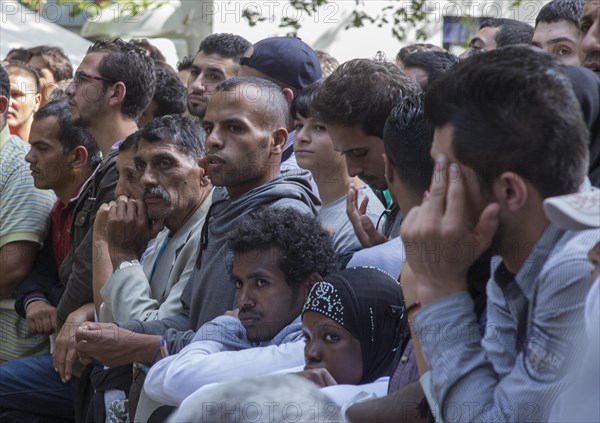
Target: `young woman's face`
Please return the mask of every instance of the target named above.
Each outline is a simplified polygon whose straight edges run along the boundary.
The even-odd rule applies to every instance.
[[[360,384],[363,373],[363,367],[361,347],[359,341],[355,338],[343,327],[331,319],[317,312],[306,311],[302,319],[302,328],[306,343],[304,351],[306,363],[305,370],[325,367],[338,384]]]
[[[334,147],[323,123],[313,118],[305,118],[298,114],[294,121],[296,133],[294,137],[294,150],[297,162],[300,167],[308,170],[315,175],[315,179],[323,180],[329,176],[333,178],[337,176],[340,171],[344,171],[346,166],[344,158],[339,152],[335,151]]]

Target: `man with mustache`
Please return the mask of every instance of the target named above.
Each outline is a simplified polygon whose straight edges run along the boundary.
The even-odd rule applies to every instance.
[[[232,34],[224,33],[220,34],[213,34],[205,38],[201,43],[190,69],[190,75],[187,82],[188,92],[188,112],[202,120],[206,112],[208,100],[219,83],[238,75],[240,69],[239,60],[251,45],[247,40],[240,36]]]
[[[294,208],[303,213],[314,215],[319,202],[312,192],[307,178],[295,175],[281,174],[279,166],[283,147],[287,139],[286,129],[288,112],[287,103],[279,87],[270,81],[251,77],[236,77],[220,84],[211,98],[203,124],[207,135],[206,142],[207,154],[203,162],[214,186],[223,187],[215,195],[204,226],[195,266],[181,297],[183,311],[175,315],[148,322],[138,320],[93,326],[83,326],[77,332],[78,350],[110,366],[134,362],[153,363],[162,341],[171,353],[178,352],[193,339],[196,330],[203,324],[231,309],[234,299],[235,287],[228,283],[228,264],[232,256],[226,237],[237,224],[241,217],[263,207]],[[122,343],[123,336],[134,341]]]

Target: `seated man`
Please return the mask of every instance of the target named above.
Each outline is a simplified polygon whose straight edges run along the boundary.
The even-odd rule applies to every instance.
[[[288,367],[293,363],[302,364],[304,343],[299,316],[312,284],[336,270],[337,258],[329,235],[314,218],[291,209],[278,210],[266,208],[243,218],[230,236],[230,244],[234,254],[231,277],[236,289],[235,299],[236,309],[207,323],[201,327],[190,344],[177,354],[161,360],[152,367],[143,387],[151,398],[164,404],[179,405],[187,396],[208,383],[227,381],[231,378],[264,374]],[[286,349],[261,348],[290,342]],[[250,348],[242,354],[236,351]]]
[[[81,128],[72,124],[66,100],[50,101],[35,114],[31,129],[30,140],[31,149],[24,158],[29,164],[36,189],[52,189],[58,198],[51,212],[51,227],[43,248],[37,258],[32,273],[18,286],[15,307],[20,316],[26,317],[29,333],[52,334],[56,329],[56,308],[64,289],[58,275],[58,269],[69,251],[71,242],[69,230],[73,220],[74,199],[101,159],[98,147],[91,135]]]
[[[564,373],[576,356],[573,346],[580,339],[583,319],[583,302],[589,287],[590,264],[587,260],[587,251],[600,240],[598,231],[573,232],[560,229],[546,219],[542,205],[544,198],[576,192],[585,180],[588,158],[586,126],[564,67],[550,55],[527,46],[514,46],[474,56],[454,67],[427,92],[424,114],[435,131],[431,153],[437,160],[429,198],[409,213],[402,228],[408,263],[414,273],[415,307],[413,324],[429,369],[423,382],[432,410],[439,408],[443,421],[546,421],[558,395],[564,388]],[[468,292],[467,271],[474,261],[489,248],[496,255],[487,289],[487,320],[484,332],[480,331],[472,299]]]
[[[221,83],[211,97],[203,124],[207,133],[206,144],[208,152],[204,162],[214,186],[224,187],[229,198],[223,199],[224,193],[221,189],[218,202],[215,194],[206,220],[195,266],[181,297],[184,309],[178,314],[154,321],[135,320],[102,325],[102,332],[79,330],[77,334],[79,352],[87,354],[110,366],[135,362],[152,363],[164,335],[168,350],[175,354],[191,341],[196,330],[202,325],[229,310],[233,306],[235,289],[229,282],[227,265],[232,256],[226,236],[237,224],[239,218],[262,207],[294,208],[303,213],[315,214],[318,201],[312,192],[308,180],[298,175],[281,174],[279,168],[283,146],[288,137],[286,129],[288,110],[284,96],[278,86],[263,79],[248,77],[236,77]],[[131,336],[136,342],[119,342],[120,336]]]

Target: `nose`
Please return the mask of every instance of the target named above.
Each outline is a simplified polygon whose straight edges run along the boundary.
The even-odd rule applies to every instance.
[[[29,163],[33,164],[35,161],[35,154],[33,153],[33,149],[30,149],[26,155],[25,158],[25,160]]]
[[[74,80],[72,80],[66,85],[65,89],[65,93],[68,97],[72,97],[74,95],[75,91],[75,84]]]
[[[213,128],[206,138],[205,141],[206,150],[209,152],[222,149],[223,148],[223,144],[220,137],[219,137],[215,128]]]
[[[583,53],[587,54],[595,52],[600,53],[600,19],[596,19],[594,23],[585,36],[582,40],[580,48]]]
[[[308,131],[306,126],[304,126],[298,130],[295,135],[294,140],[296,140],[300,143],[310,143],[311,141],[310,137],[308,135]]]
[[[359,163],[357,163],[354,159],[350,158],[346,155],[345,157],[347,170],[350,177],[354,177],[358,175],[362,174],[363,170]]]
[[[140,176],[140,180],[139,181],[141,185],[143,188],[157,186],[158,184],[157,174],[150,166],[146,166],[146,167],[143,172]]]
[[[203,74],[201,73],[195,78],[191,75],[188,81],[189,90],[193,92],[200,93],[202,94],[206,92],[206,85],[204,81]]]
[[[254,307],[255,303],[251,290],[245,285],[237,291],[236,296],[236,302],[237,306],[241,309],[248,309]]]
[[[304,350],[305,359],[306,363],[313,362],[321,362],[321,351],[320,344],[314,337],[306,342]]]

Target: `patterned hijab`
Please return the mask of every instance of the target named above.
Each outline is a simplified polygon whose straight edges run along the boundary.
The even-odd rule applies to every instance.
[[[395,354],[401,338],[401,313],[402,299],[398,282],[387,273],[372,267],[354,267],[326,277],[312,287],[302,312],[311,311],[319,313],[338,323],[354,336],[360,342],[363,364],[363,377],[360,384],[373,382],[380,377],[390,375],[394,361]]]

